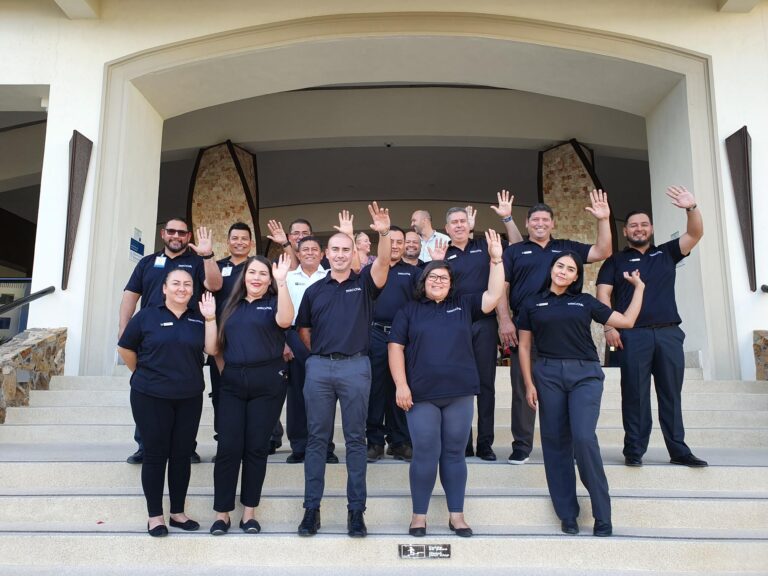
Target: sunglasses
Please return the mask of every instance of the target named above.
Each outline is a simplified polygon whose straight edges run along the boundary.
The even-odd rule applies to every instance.
[[[177,236],[181,237],[185,236],[189,234],[189,230],[182,230],[170,228],[165,228],[164,230],[166,235],[169,236]]]

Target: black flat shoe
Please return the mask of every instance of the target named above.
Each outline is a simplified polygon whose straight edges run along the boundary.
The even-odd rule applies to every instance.
[[[171,527],[179,528],[185,531],[197,531],[200,527],[199,523],[191,519],[189,519],[184,522],[178,522],[171,517],[169,523]]]
[[[576,518],[570,519],[565,519],[561,521],[561,531],[566,534],[571,535],[577,535],[579,532],[579,528]]]
[[[608,537],[612,535],[612,526],[610,522],[604,522],[600,520],[595,520],[593,531],[593,535],[599,537]]]
[[[670,463],[680,465],[696,468],[707,467],[708,463],[703,460],[698,458],[691,453],[687,454],[688,455],[678,457],[674,457],[670,459]]]
[[[167,527],[163,524],[158,525],[153,528],[149,529],[149,524],[147,524],[147,531],[150,536],[155,537],[164,537],[168,535],[168,531]]]
[[[239,525],[242,531],[249,534],[257,534],[261,532],[261,527],[258,521],[254,519],[251,519],[244,523],[242,520],[241,520]]]
[[[415,537],[422,537],[426,536],[427,532],[426,525],[422,527],[420,526],[414,527],[410,526],[408,531],[409,535]]]
[[[220,536],[226,534],[231,526],[231,519],[226,522],[220,519],[215,521],[212,525],[210,529],[210,533],[215,536]]]
[[[458,536],[467,538],[473,536],[473,531],[470,527],[462,528],[458,528],[454,527],[451,521],[449,519],[449,529],[453,532]]]
[[[625,457],[625,465],[629,467],[642,467],[643,465],[642,459],[638,457],[633,457],[627,456],[629,457]]]

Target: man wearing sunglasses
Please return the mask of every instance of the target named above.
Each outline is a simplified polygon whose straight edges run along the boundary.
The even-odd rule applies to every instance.
[[[182,269],[190,273],[194,280],[194,294],[190,302],[190,306],[197,306],[204,288],[212,292],[218,291],[222,286],[223,281],[220,269],[213,258],[211,235],[207,228],[203,227],[197,229],[197,244],[190,243],[191,235],[186,219],[175,217],[167,221],[160,234],[165,247],[159,252],[144,257],[137,264],[124,290],[119,312],[119,338],[133,314],[140,299],[142,308],[164,304],[162,286],[167,274],[174,269]],[[143,445],[137,428],[134,437],[138,445],[138,450],[126,459],[128,463],[142,463],[144,454]],[[196,451],[193,455],[193,461],[200,462]]]

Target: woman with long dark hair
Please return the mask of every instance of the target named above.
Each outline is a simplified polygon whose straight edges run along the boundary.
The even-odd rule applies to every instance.
[[[210,531],[214,535],[225,535],[231,524],[229,514],[234,508],[238,474],[242,464],[241,492],[240,500],[244,508],[240,526],[244,532],[254,534],[260,532],[261,526],[254,516],[259,503],[265,474],[272,430],[280,414],[287,390],[284,356],[285,328],[291,327],[294,311],[285,281],[290,267],[290,258],[283,254],[275,265],[262,256],[251,257],[246,262],[240,277],[222,312],[218,334],[218,359],[223,361],[219,405],[218,445],[214,471],[214,510],[218,513]]]
[[[542,291],[525,301],[517,318],[521,370],[526,388],[526,398],[532,409],[539,408],[542,446],[545,470],[550,495],[564,534],[577,534],[579,509],[576,494],[574,458],[581,478],[590,495],[594,520],[593,535],[609,537],[612,533],[610,497],[596,433],[603,387],[604,376],[590,330],[591,321],[618,328],[632,328],[642,306],[644,286],[637,270],[623,277],[635,287],[632,301],[624,314],[614,311],[591,295],[583,292],[583,262],[577,252],[565,251],[556,255],[551,264],[550,276]],[[533,368],[530,359],[532,337],[536,343],[538,358]]]
[[[475,396],[480,386],[472,345],[472,322],[493,310],[502,296],[504,285],[501,241],[497,233],[490,229],[485,233],[491,262],[487,289],[484,293],[457,297],[453,295],[453,276],[449,262],[438,260],[427,264],[417,285],[416,298],[397,313],[393,321],[388,348],[390,369],[396,386],[396,403],[405,411],[413,447],[413,456],[409,471],[413,513],[408,533],[413,536],[426,536],[426,516],[438,469],[446,497],[449,514],[449,528],[459,536],[468,537],[473,533],[464,518],[463,509],[467,475],[467,467],[464,453],[472,422]]]

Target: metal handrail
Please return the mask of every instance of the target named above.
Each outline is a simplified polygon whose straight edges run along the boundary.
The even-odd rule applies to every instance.
[[[20,307],[51,293],[55,292],[55,286],[50,286],[39,291],[24,297],[2,306],[0,306],[0,315],[4,314],[16,308]]]

